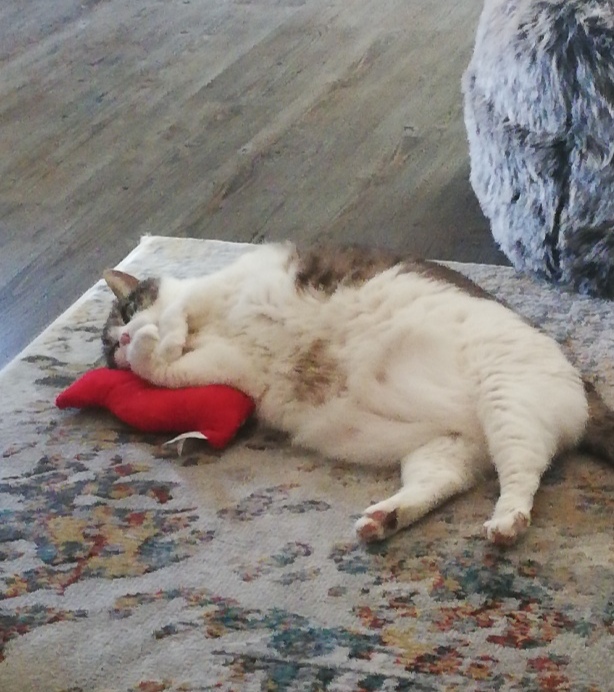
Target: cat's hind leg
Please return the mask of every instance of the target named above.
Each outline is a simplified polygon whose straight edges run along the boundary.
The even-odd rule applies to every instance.
[[[466,439],[457,433],[436,438],[413,452],[402,460],[402,488],[392,496],[367,508],[355,526],[358,537],[365,541],[381,540],[410,525],[451,497],[469,489],[480,479],[489,465],[483,449],[478,444]]]
[[[512,545],[530,524],[535,494],[539,487],[541,478],[555,455],[563,449],[573,447],[581,436],[586,422],[587,406],[583,388],[580,380],[554,381],[557,386],[548,391],[549,380],[543,377],[543,384],[538,390],[532,382],[526,384],[520,377],[515,380],[512,395],[503,397],[501,387],[493,392],[481,414],[483,427],[487,437],[489,450],[499,478],[500,493],[493,515],[484,525],[484,533],[488,540],[499,545]]]
[[[550,455],[533,453],[532,450],[520,450],[516,450],[516,458],[501,459],[501,455],[495,456],[495,463],[499,479],[500,489],[500,495],[491,518],[484,523],[484,534],[489,541],[498,545],[511,545],[523,534],[530,525],[534,496],[539,487],[542,474],[547,469],[550,459]]]
[[[533,441],[533,445],[523,444],[516,435],[510,441],[509,445],[493,449],[493,458],[499,479],[500,493],[492,517],[484,523],[484,534],[489,541],[498,545],[511,545],[524,533],[531,523],[531,515],[535,494],[539,487],[542,475],[548,467],[555,450],[542,448],[546,446]]]

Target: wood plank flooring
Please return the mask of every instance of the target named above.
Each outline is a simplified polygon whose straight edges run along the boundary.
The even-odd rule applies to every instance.
[[[0,366],[12,357],[98,278],[102,270],[123,258],[145,233],[245,241],[288,238],[310,242],[321,238],[382,244],[420,256],[504,264],[469,186],[467,146],[462,118],[461,76],[470,56],[482,0],[129,0],[4,0],[0,7]]]

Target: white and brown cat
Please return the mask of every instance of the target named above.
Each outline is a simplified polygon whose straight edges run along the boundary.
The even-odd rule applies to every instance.
[[[104,276],[117,297],[102,335],[108,365],[130,369],[155,384],[170,387],[222,383],[238,388],[255,399],[258,419],[289,433],[295,442],[334,458],[371,464],[401,462],[402,487],[396,494],[367,508],[355,526],[363,540],[380,540],[415,521],[448,498],[473,486],[494,464],[500,483],[500,495],[491,518],[483,525],[488,540],[509,545],[529,526],[534,496],[545,470],[556,455],[582,445],[612,460],[614,448],[614,416],[553,341],[463,276],[433,263],[412,261],[358,248],[300,252],[291,244],[260,245],[223,270],[200,278],[180,280],[168,277],[141,280],[111,269]]]

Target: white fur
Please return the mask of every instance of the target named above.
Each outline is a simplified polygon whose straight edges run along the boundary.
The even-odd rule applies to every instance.
[[[403,487],[396,495],[367,509],[356,529],[364,540],[379,539],[415,521],[445,499],[468,488],[494,463],[502,489],[492,518],[484,525],[487,538],[498,543],[512,542],[529,523],[534,496],[541,477],[555,454],[578,443],[587,422],[587,404],[580,376],[554,342],[497,302],[473,297],[455,288],[416,274],[387,270],[358,287],[340,287],[331,297],[315,291],[296,291],[294,249],[286,245],[265,245],[249,253],[229,267],[213,275],[184,281],[163,278],[157,302],[125,327],[131,343],[120,354],[138,374],[160,385],[174,387],[218,382],[239,388],[255,399],[260,420],[291,433],[295,441],[335,458],[372,463],[401,462]],[[326,357],[336,364],[338,378],[316,402],[298,397],[296,363],[314,344],[325,345]]]

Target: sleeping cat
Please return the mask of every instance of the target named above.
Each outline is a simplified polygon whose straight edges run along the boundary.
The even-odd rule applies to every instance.
[[[401,462],[402,487],[396,494],[367,508],[355,526],[360,539],[380,540],[415,521],[448,498],[473,486],[494,464],[500,483],[500,495],[491,518],[483,524],[486,537],[496,544],[511,544],[529,525],[535,491],[553,456],[582,444],[612,460],[614,415],[565,357],[557,344],[463,276],[434,263],[410,261],[378,252],[349,248],[301,254],[292,244],[271,244],[257,247],[226,268],[205,277],[181,280],[168,277],[143,281],[111,269],[104,276],[117,297],[102,334],[108,365],[130,369],[153,383],[169,387],[222,383],[238,388],[255,399],[258,419],[291,434],[294,442],[338,459],[373,464]]]

